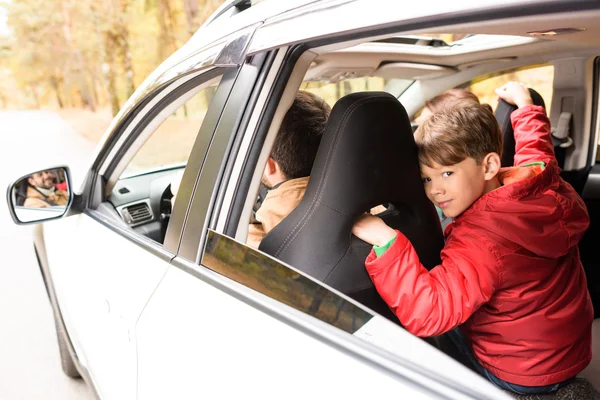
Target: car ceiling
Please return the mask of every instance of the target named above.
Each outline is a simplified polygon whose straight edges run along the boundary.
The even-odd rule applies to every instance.
[[[469,43],[447,47],[436,47],[413,45],[401,45],[390,43],[354,43],[348,47],[319,55],[309,70],[305,79],[310,80],[325,80],[336,70],[358,71],[357,76],[378,75],[377,70],[382,64],[393,62],[403,62],[442,66],[450,69],[448,73],[485,63],[496,64],[526,57],[531,63],[531,55],[535,56],[542,62],[569,57],[600,54],[600,10],[537,17],[515,18],[442,27],[421,32],[404,32],[396,36],[408,36],[418,34],[439,34],[443,33],[485,35],[511,35],[506,38],[490,37],[487,44],[482,40],[473,40]],[[560,28],[584,28],[584,31],[553,36],[531,37],[527,32],[552,30]],[[420,72],[417,67],[414,78],[418,79]],[[398,76],[403,79],[408,76]]]

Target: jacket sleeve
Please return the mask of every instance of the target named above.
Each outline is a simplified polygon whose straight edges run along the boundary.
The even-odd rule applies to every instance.
[[[371,252],[366,262],[367,270],[379,293],[407,330],[417,336],[434,336],[442,334],[462,324],[481,306],[489,301],[499,284],[499,273],[498,262],[486,245],[472,237],[467,237],[464,241],[450,236],[442,253],[442,263],[429,271],[422,266],[414,248],[407,238],[398,231],[396,240],[388,250],[378,258]]]
[[[549,162],[555,159],[554,150],[551,137],[550,128],[550,123],[546,115],[544,107],[539,106],[529,105],[518,109],[511,114],[511,120],[515,136],[516,148],[514,160],[514,165],[519,166],[534,162]]]

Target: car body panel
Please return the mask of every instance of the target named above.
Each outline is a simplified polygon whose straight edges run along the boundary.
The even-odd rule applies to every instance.
[[[512,0],[492,4],[474,0],[464,0],[439,3],[433,7],[427,3],[412,3],[409,7],[404,3],[392,0],[328,0],[299,7],[266,19],[262,26],[257,31],[249,49],[249,54],[283,46],[346,35],[346,36],[375,29],[383,33],[401,29],[416,29],[420,24],[424,28],[434,21],[455,22],[465,22],[469,17],[484,13],[489,19],[525,15],[525,11],[531,10],[552,12],[553,7],[561,12],[561,3],[571,9],[582,8],[597,8],[598,4],[593,1],[584,1]],[[351,15],[360,15],[360,19],[342,17]]]
[[[298,294],[285,289],[285,281],[256,280],[256,286],[249,283],[258,267],[250,265],[247,269],[221,263],[218,248],[198,266],[176,258],[145,310],[138,324],[139,399],[163,398],[169,394],[175,397],[200,397],[233,398],[248,393],[260,393],[263,398],[280,398],[284,392],[286,397],[304,398],[318,393],[318,397],[337,397],[359,398],[393,393],[408,398],[444,398],[461,399],[476,398],[503,399],[508,397],[471,371],[390,322],[377,317],[364,319],[351,329],[354,335],[332,326],[328,310],[337,296],[339,322],[353,315],[352,302],[333,290],[328,289],[333,301],[320,304],[316,315],[312,316],[279,302],[299,301]],[[259,263],[262,257],[270,267],[280,266],[279,277],[292,269],[254,250],[247,249],[254,263]],[[286,299],[275,300],[247,286],[269,291],[277,287]],[[234,254],[246,247],[223,236],[222,240],[229,241]],[[439,363],[432,371],[428,356],[434,356]],[[470,381],[469,390],[461,390],[464,381]],[[299,280],[308,278],[292,278],[291,283],[297,284]],[[395,346],[397,354],[388,353]],[[161,379],[170,382],[170,386],[164,385]]]
[[[199,279],[191,279],[189,274],[176,267],[172,267],[149,303],[138,325],[139,379],[138,399],[193,398],[244,398],[253,393],[264,399],[337,398],[364,398],[394,394],[411,399],[431,398],[429,393],[412,385],[402,386],[392,377],[312,337],[261,312]]]
[[[127,240],[119,233],[105,226],[86,214],[79,215],[49,223],[43,227],[49,266],[61,311],[74,347],[82,364],[87,368],[101,398],[135,398],[137,367],[135,332],[137,320],[147,301],[165,273],[169,263],[131,241]],[[64,243],[69,243],[68,249]]]

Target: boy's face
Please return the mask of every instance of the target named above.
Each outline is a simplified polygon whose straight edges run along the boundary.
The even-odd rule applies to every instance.
[[[487,191],[490,174],[485,160],[480,166],[473,158],[467,158],[456,164],[449,166],[444,166],[434,163],[429,167],[423,164],[420,165],[422,178],[427,196],[435,205],[442,209],[444,215],[454,218],[462,213]],[[497,173],[497,169],[493,174],[492,179]]]

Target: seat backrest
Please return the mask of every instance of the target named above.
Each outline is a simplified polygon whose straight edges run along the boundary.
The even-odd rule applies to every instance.
[[[433,205],[426,197],[420,176],[416,146],[406,111],[394,96],[383,92],[351,94],[340,99],[333,108],[319,148],[305,195],[299,205],[262,240],[260,249],[349,295],[378,312],[392,319],[391,313],[377,293],[365,269],[364,262],[372,247],[351,234],[351,229],[357,217],[376,205],[389,203],[393,206],[381,215],[389,225],[400,230],[411,240],[424,265],[430,269],[439,263],[440,252],[443,246],[443,237],[437,214]]]
[[[503,137],[503,151],[501,161],[501,167],[509,167],[514,165],[514,158],[516,150],[516,144],[511,119],[510,117],[512,112],[516,110],[518,107],[507,102],[501,99],[499,102],[495,112],[495,116],[500,127]],[[545,108],[545,102],[539,93],[532,89],[529,89],[534,104]]]
[[[26,181],[21,181],[16,191],[16,193],[13,192],[13,203],[17,206],[24,206],[24,203],[27,197],[27,189],[28,185]]]

